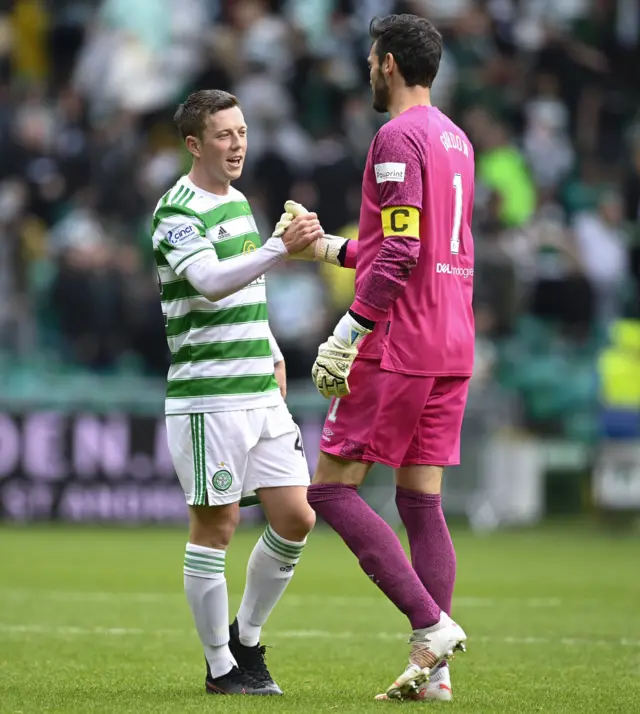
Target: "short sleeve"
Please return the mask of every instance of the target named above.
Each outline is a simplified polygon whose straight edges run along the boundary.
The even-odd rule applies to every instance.
[[[176,274],[181,275],[185,269],[207,251],[215,256],[215,250],[206,236],[204,224],[196,214],[183,207],[173,206],[164,206],[157,210],[154,216],[153,243],[155,251],[159,252]]]
[[[413,138],[403,125],[392,121],[382,127],[375,138],[372,157],[376,183],[379,191],[379,204],[381,209],[393,206],[410,206],[422,210],[423,195],[424,165],[422,153]]]

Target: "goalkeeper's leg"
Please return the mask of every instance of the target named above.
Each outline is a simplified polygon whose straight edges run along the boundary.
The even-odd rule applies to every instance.
[[[429,594],[406,558],[403,548],[393,529],[360,498],[357,489],[364,479],[372,462],[381,462],[397,468],[408,447],[423,408],[419,393],[414,390],[413,401],[400,405],[403,419],[385,424],[387,453],[370,456],[371,448],[379,445],[374,441],[376,430],[382,427],[380,420],[386,418],[384,411],[388,381],[393,375],[382,370],[378,362],[357,358],[350,374],[351,394],[332,402],[323,431],[322,451],[313,481],[308,493],[309,502],[314,509],[342,538],[358,559],[360,565],[367,575],[411,622],[413,630],[436,625],[440,618],[440,609]]]
[[[311,505],[340,535],[358,559],[364,571],[410,621],[414,632],[411,665],[390,689],[389,696],[403,696],[427,679],[431,670],[459,644],[464,635],[440,608],[406,558],[404,551],[394,532],[358,495],[357,488],[363,480],[372,461],[398,468],[402,465],[418,428],[425,406],[433,387],[433,379],[408,376],[382,370],[379,363],[357,358],[350,374],[351,393],[346,397],[332,401],[323,432],[322,454],[308,495]],[[438,648],[432,651],[427,644],[430,637],[437,641]]]

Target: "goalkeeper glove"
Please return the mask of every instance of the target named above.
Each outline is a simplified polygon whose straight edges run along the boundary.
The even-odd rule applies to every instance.
[[[302,250],[296,253],[292,253],[288,258],[296,260],[317,261],[330,263],[336,265],[340,265],[338,258],[341,249],[348,239],[336,236],[331,236],[326,234],[312,243]],[[292,215],[295,217],[309,213],[305,207],[295,201],[289,200],[285,204],[286,215]]]
[[[282,214],[280,219],[276,225],[273,232],[271,237],[282,237],[289,226],[293,220],[294,216],[291,212],[286,212]]]
[[[362,325],[353,318],[351,314],[347,313],[342,317],[328,341],[320,345],[318,355],[312,369],[312,377],[318,391],[326,398],[336,397],[340,398],[349,394],[348,376],[352,365],[358,353],[357,346],[366,335],[370,334],[372,330]]]

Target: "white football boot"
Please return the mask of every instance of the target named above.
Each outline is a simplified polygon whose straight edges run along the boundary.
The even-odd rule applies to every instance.
[[[403,701],[452,701],[452,688],[449,667],[438,667],[434,673],[430,675],[429,681],[417,686],[417,690],[411,692],[404,696]],[[389,698],[385,692],[374,697],[377,700],[388,700]]]
[[[405,670],[386,691],[388,699],[406,699],[408,695],[417,693],[421,685],[428,683],[431,675],[436,673],[436,669],[441,662],[453,658],[455,651],[465,651],[466,633],[446,613],[442,612],[439,621],[436,625],[423,629],[415,630],[409,641],[411,645],[409,664]]]

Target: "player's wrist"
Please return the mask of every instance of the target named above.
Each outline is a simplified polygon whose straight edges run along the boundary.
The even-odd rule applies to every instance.
[[[346,257],[346,246],[348,239],[342,237],[325,234],[322,238],[318,239],[315,244],[315,260],[339,266],[343,266],[343,262],[340,258],[341,254]]]
[[[356,347],[367,335],[371,333],[372,329],[360,323],[348,311],[341,319],[336,326],[333,335],[339,342],[349,347]]]
[[[376,322],[365,317],[357,313],[353,309],[349,309],[348,314],[352,317],[354,321],[360,325],[365,329],[371,331],[375,328]]]
[[[263,244],[262,249],[274,255],[275,256],[285,258],[288,254],[288,250],[281,237],[272,236]]]

